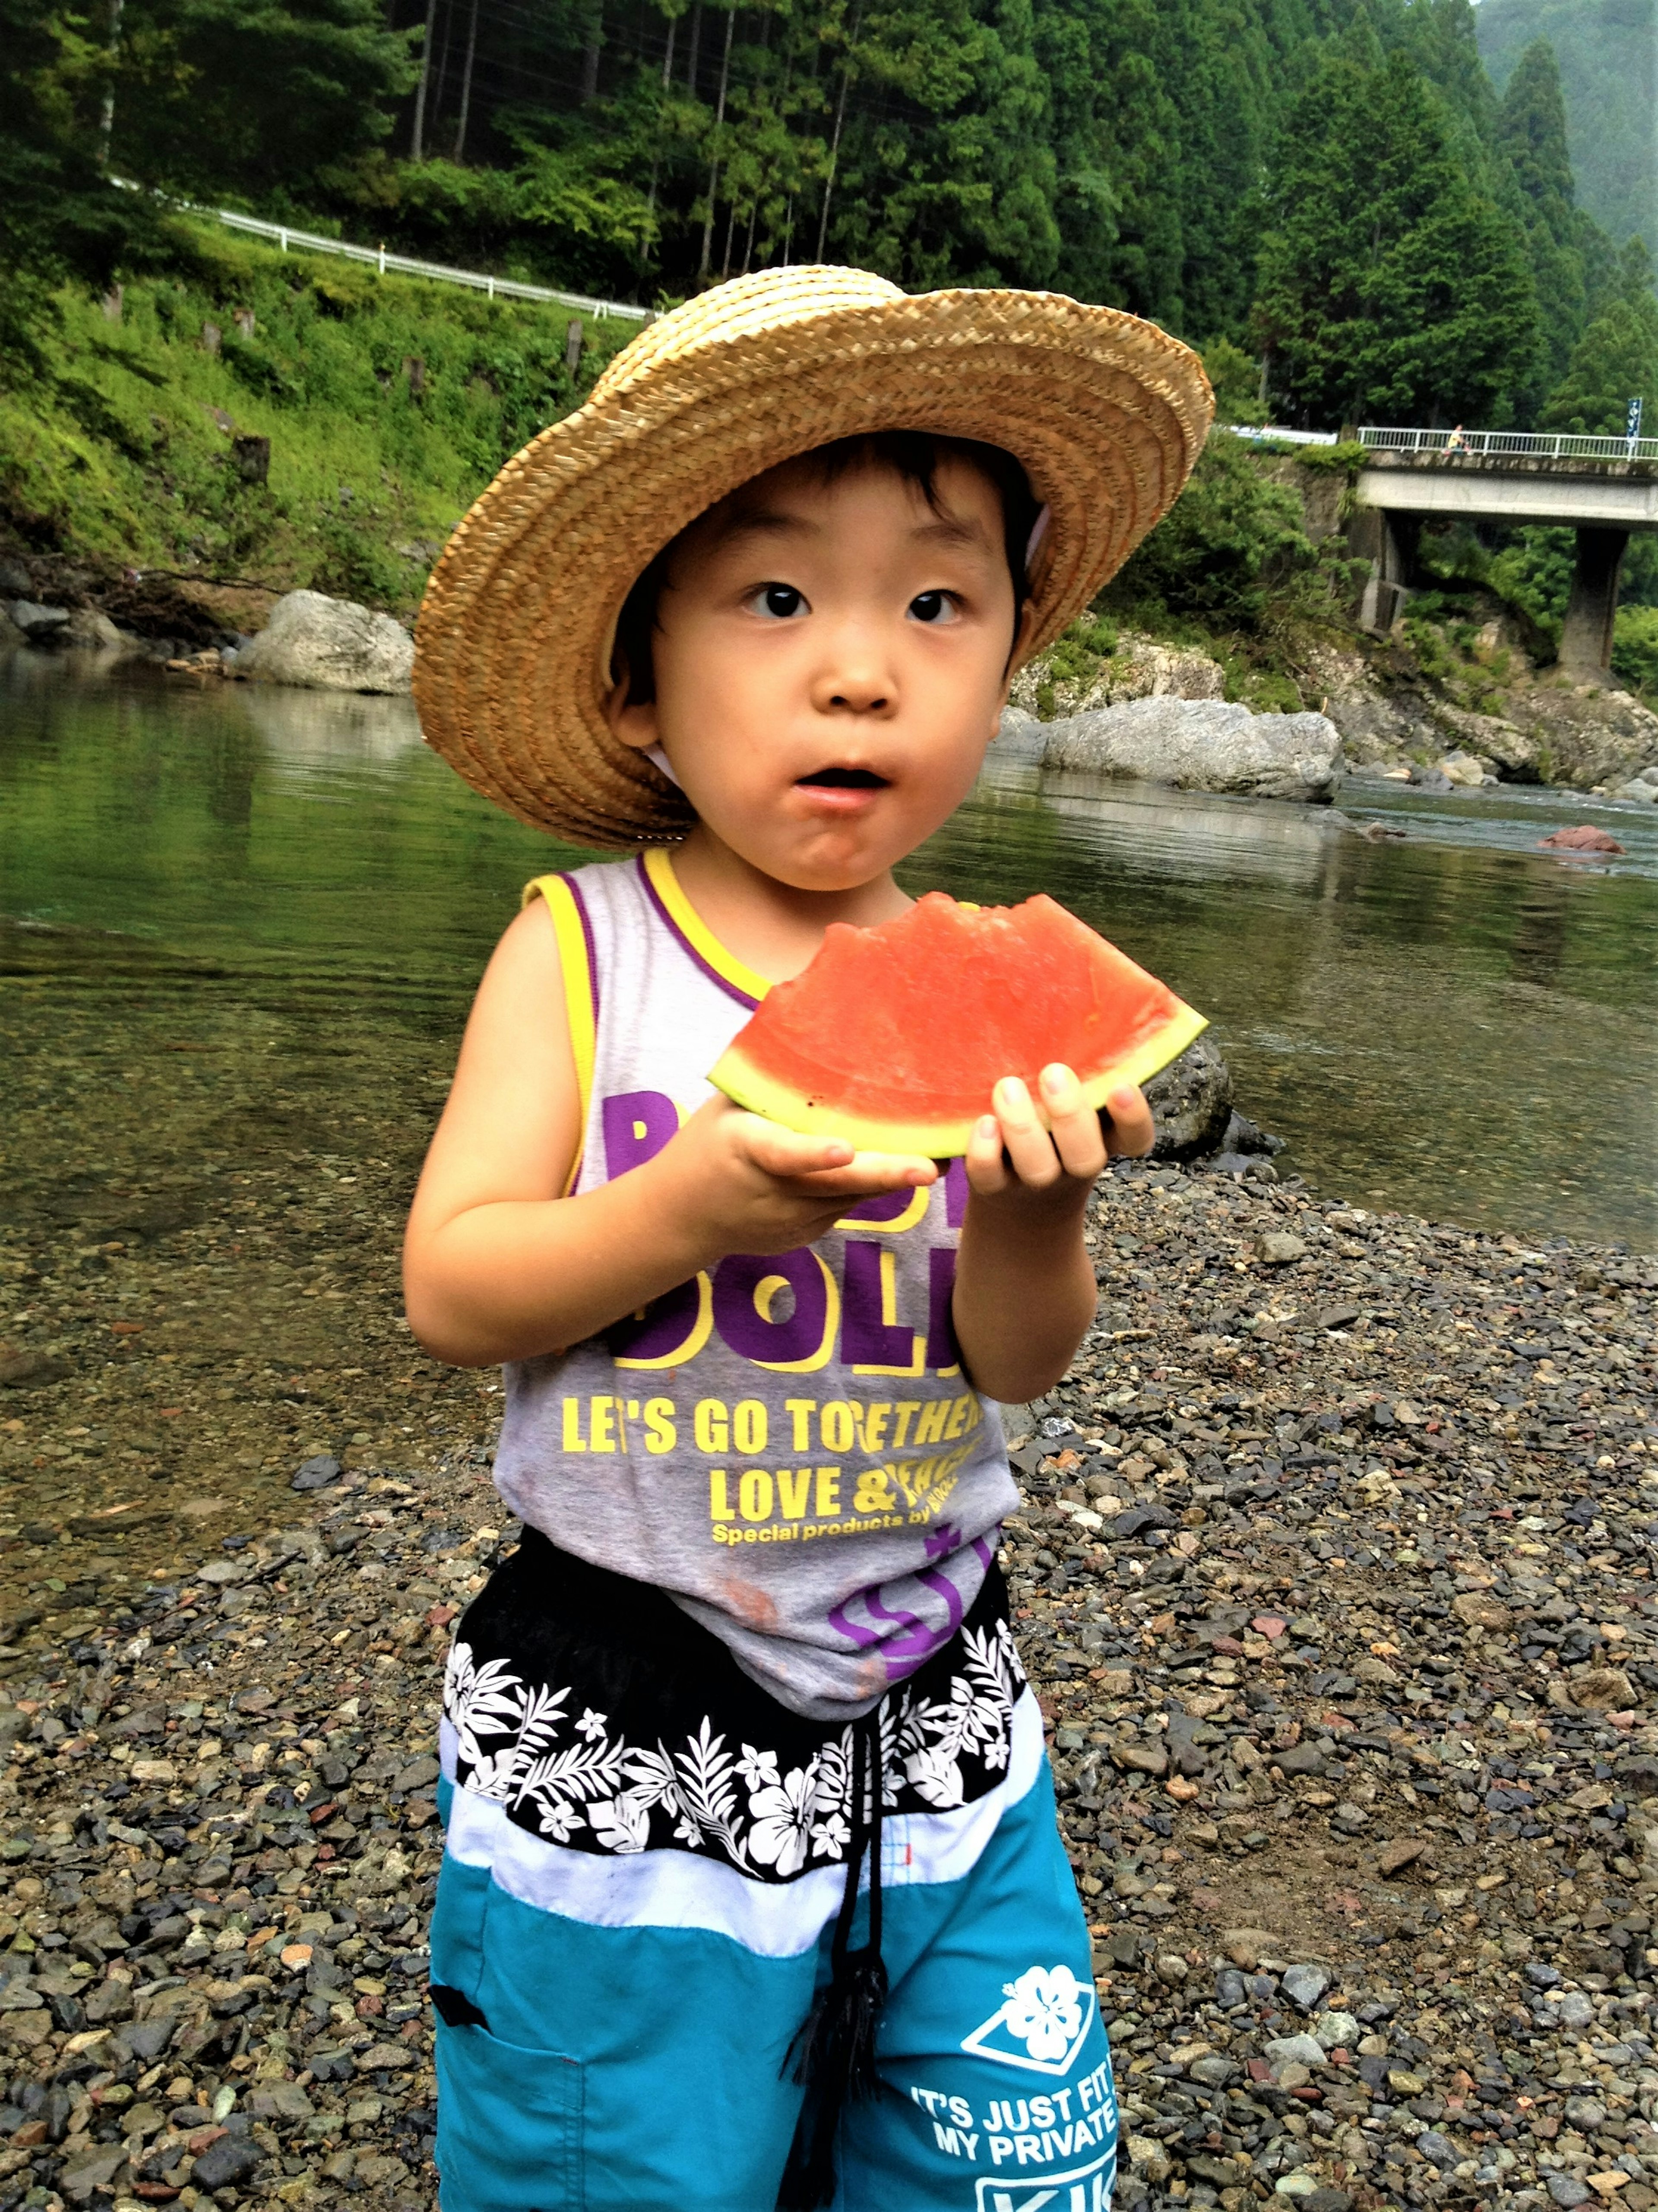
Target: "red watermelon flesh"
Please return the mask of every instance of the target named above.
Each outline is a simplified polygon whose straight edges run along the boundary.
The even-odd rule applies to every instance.
[[[896,921],[862,929],[834,923],[812,962],[797,978],[774,985],[712,1072],[711,1081],[738,1103],[800,1132],[839,1135],[861,1149],[950,1157],[965,1152],[975,1121],[991,1109],[993,1085],[1006,1074],[1023,1077],[1041,1111],[1038,1074],[1054,1060],[1076,1071],[1090,1103],[1099,1108],[1115,1087],[1146,1081],[1189,1046],[1206,1022],[1166,987],[1051,899],[1040,894],[1015,908],[975,908],[932,892]]]

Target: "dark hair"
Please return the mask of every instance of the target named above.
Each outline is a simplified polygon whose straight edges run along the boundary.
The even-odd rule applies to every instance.
[[[917,431],[894,430],[849,437],[819,447],[799,457],[828,485],[860,467],[883,467],[918,489],[934,514],[943,513],[935,480],[942,462],[961,460],[988,480],[999,495],[1003,517],[1005,552],[1014,589],[1016,621],[1030,593],[1025,559],[1030,537],[1041,508],[1022,465],[1005,450],[984,442]],[[613,681],[626,674],[629,704],[647,704],[655,697],[652,644],[660,598],[673,555],[685,533],[682,532],[650,562],[632,586],[618,617],[611,665]]]

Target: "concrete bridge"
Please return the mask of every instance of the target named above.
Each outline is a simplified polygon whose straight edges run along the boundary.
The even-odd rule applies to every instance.
[[[1658,440],[1366,427],[1357,434],[1368,450],[1355,487],[1360,507],[1348,530],[1354,553],[1374,562],[1360,617],[1367,627],[1390,628],[1408,595],[1416,563],[1416,542],[1424,522],[1460,520],[1509,525],[1545,524],[1573,527],[1577,536],[1574,579],[1560,644],[1559,665],[1590,678],[1608,674],[1619,573],[1631,531],[1658,529]]]

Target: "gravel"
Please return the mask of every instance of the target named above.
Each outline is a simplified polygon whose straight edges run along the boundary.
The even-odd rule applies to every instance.
[[[1103,1293],[1096,1328],[1063,1386],[1008,1419],[1026,1502],[1005,1533],[1017,1627],[1050,1726],[1063,1825],[1089,1917],[1128,2142],[1118,2195],[1125,2208],[1299,2200],[1317,2212],[1472,2201],[1529,2212],[1594,2201],[1650,2212],[1658,2201],[1657,2113],[1658,1667],[1658,1420],[1654,1420],[1651,1259],[1555,1240],[1541,1249],[1230,1176],[1119,1168],[1090,1224]]]
[[[1658,1425],[1652,1418],[1651,1260],[1558,1241],[1544,1248],[1319,1200],[1291,1182],[1139,1167],[1114,1170],[1090,1221],[1103,1293],[1098,1322],[1066,1384],[1008,1419],[1024,1498],[1004,1551],[1023,1647],[1048,1722],[1064,1828],[1089,1919],[1123,2106],[1123,2205],[1246,2207],[1285,2197],[1321,2212],[1481,2200],[1509,2212],[1590,2202],[1658,2205],[1658,1612],[1649,1524],[1658,1525]],[[104,1590],[22,1582],[0,1670],[0,2209],[214,2202],[431,2208],[434,2095],[424,1930],[440,1852],[434,1790],[439,1668],[452,1620],[512,1532],[488,1482],[492,1401],[477,1384],[430,1392],[405,1340],[357,1381],[334,1371],[331,1433],[353,1435],[351,1395],[410,1373],[432,1413],[395,1474],[379,1430],[343,1450],[295,1449],[292,1391],[236,1407],[259,1474],[238,1487],[234,1532],[134,1529]],[[31,1395],[28,1436],[52,1517],[39,1519],[20,1454],[13,1567],[131,1492],[65,1496],[46,1438],[70,1433],[90,1386],[111,1427],[137,1368],[52,1382]],[[319,1458],[338,1462],[319,1489],[290,1486]]]

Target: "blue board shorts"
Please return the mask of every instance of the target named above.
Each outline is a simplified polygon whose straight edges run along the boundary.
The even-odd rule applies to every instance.
[[[773,2212],[803,2097],[787,2063],[791,2044],[825,1983],[840,1885],[809,1876],[782,1894],[668,1850],[548,1874],[550,1846],[515,1828],[497,1803],[446,1779],[440,1790],[446,1844],[431,1931],[434,2002],[461,2024],[438,2024],[438,2144],[441,2212]],[[1009,1768],[1000,1790],[956,1812],[890,1817],[882,1829],[883,1953],[890,1986],[876,2044],[881,2093],[845,2110],[839,2131],[837,2212],[1106,2212],[1114,2179],[1118,2114],[1083,1913],[1060,1839],[1037,1706],[1027,1690],[1015,1707]]]

